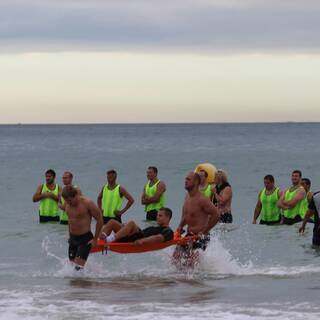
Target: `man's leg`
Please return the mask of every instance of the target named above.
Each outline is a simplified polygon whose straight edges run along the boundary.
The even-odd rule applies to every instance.
[[[115,240],[116,242],[125,237],[130,236],[138,232],[139,232],[140,228],[138,227],[134,221],[129,221],[126,225],[122,226],[122,228],[117,232],[116,232],[115,236]]]
[[[90,231],[88,233],[79,237],[78,236],[78,240],[77,245],[73,244],[73,252],[71,251],[72,254],[70,256],[70,246],[69,249],[69,258],[75,265],[75,270],[82,270],[87,260],[90,253],[91,247],[91,243],[88,243],[93,239],[93,235]],[[74,260],[70,259],[73,258],[73,253],[74,255]]]
[[[112,231],[117,232],[123,227],[121,223],[115,220],[111,220],[106,224],[104,225],[101,231],[99,238],[103,232],[106,236],[109,236],[110,235]]]

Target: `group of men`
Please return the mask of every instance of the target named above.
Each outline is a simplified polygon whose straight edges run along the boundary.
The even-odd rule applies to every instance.
[[[45,173],[46,183],[39,186],[33,197],[34,202],[40,202],[39,214],[40,222],[57,221],[66,221],[69,225],[69,259],[74,263],[77,270],[83,267],[88,257],[91,247],[96,245],[98,239],[104,239],[108,242],[136,242],[137,244],[170,241],[173,237],[173,232],[169,225],[173,212],[165,206],[165,197],[166,187],[163,181],[159,180],[157,176],[158,171],[156,167],[149,167],[147,171],[148,182],[144,187],[141,198],[141,202],[145,207],[147,220],[155,220],[157,225],[142,229],[132,220],[122,225],[121,216],[134,204],[134,199],[124,187],[116,183],[117,174],[113,169],[107,172],[107,183],[102,189],[98,196],[97,205],[91,200],[83,196],[79,188],[72,184],[72,174],[66,171],[63,176],[64,187],[63,191],[55,182],[55,172],[50,169]],[[201,178],[199,174],[190,171],[185,180],[185,187],[187,193],[183,207],[183,211],[178,231],[182,232],[183,228],[187,225],[187,235],[208,235],[210,230],[219,220],[220,216],[216,207],[211,200],[200,191]],[[95,235],[91,231],[91,221],[93,217],[96,221]],[[127,202],[123,208],[123,198],[126,198]],[[65,214],[68,219],[60,220]]]
[[[68,224],[68,216],[65,210],[64,198],[62,195],[62,188],[55,182],[56,174],[54,170],[50,169],[45,172],[45,183],[38,186],[33,198],[33,202],[40,202],[39,211],[39,218],[40,222],[50,222],[54,221],[63,224]],[[112,219],[122,222],[121,216],[128,211],[134,202],[132,195],[121,185],[117,183],[117,173],[114,169],[107,172],[107,184],[103,186],[101,191],[98,196],[97,200],[97,204],[103,215],[104,224]],[[157,168],[150,166],[147,171],[148,182],[145,186],[141,198],[141,203],[145,206],[146,220],[156,220],[158,210],[165,206],[165,200],[166,186],[164,182],[159,180],[157,176],[158,172]],[[81,195],[80,189],[73,185],[73,174],[67,170],[62,177],[64,187],[69,186],[74,186]],[[123,206],[124,199],[128,202]]]
[[[305,229],[305,225],[309,222],[314,222],[313,239],[313,245],[320,246],[320,225],[319,221],[320,203],[320,193],[316,192],[314,193],[310,191],[311,187],[311,181],[307,178],[302,178],[302,173],[299,169],[292,172],[291,179],[292,185],[283,192],[276,186],[274,177],[271,175],[266,175],[264,178],[264,188],[260,191],[255,209],[252,223],[256,225],[258,217],[260,217],[260,224],[273,225],[283,224],[290,225],[303,221],[301,226],[299,232],[303,233]]]

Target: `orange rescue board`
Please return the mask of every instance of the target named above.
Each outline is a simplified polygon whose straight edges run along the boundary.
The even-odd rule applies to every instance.
[[[122,243],[118,242],[107,243],[103,240],[99,240],[96,246],[91,249],[91,253],[101,252],[102,251],[109,250],[115,252],[124,254],[133,253],[141,253],[160,250],[168,247],[174,245],[185,245],[191,242],[198,240],[198,236],[194,236],[182,237],[179,235],[175,234],[174,239],[170,241],[159,243],[151,243],[139,245],[134,243]]]

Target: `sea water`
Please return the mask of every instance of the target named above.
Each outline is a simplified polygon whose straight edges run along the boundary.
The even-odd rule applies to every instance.
[[[265,174],[273,174],[279,187],[284,188],[290,185],[290,176],[293,169],[302,169],[303,176],[312,179],[312,190],[320,190],[319,149],[320,124],[302,123],[281,124],[167,124],[129,125],[32,125],[0,126],[0,319],[170,319],[314,319],[318,318],[320,311],[320,253],[311,247],[312,225],[308,225],[305,235],[298,235],[298,225],[269,227],[251,224],[254,209]],[[51,167],[57,171],[57,182],[61,184],[62,173],[67,169],[74,173],[74,182],[85,195],[95,200],[106,180],[105,172],[113,168],[118,171],[118,180],[134,197],[135,203],[123,220],[135,219],[143,228],[145,215],[139,200],[146,180],[146,169],[150,164],[159,168],[159,178],[167,184],[167,204],[175,212],[171,223],[174,228],[178,225],[185,193],[184,180],[187,173],[201,162],[210,162],[227,171],[233,190],[233,225],[218,225],[212,232],[212,240],[208,248],[201,256],[201,263],[195,270],[179,271],[170,262],[172,248],[151,253],[124,255],[112,253],[90,255],[85,271],[77,272],[69,265],[67,257],[68,227],[54,223],[38,224],[38,205],[32,202],[32,197],[38,185],[44,182],[44,172]]]

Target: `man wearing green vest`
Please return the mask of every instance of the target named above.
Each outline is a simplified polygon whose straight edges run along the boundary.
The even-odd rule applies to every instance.
[[[155,221],[157,218],[157,213],[161,208],[165,207],[165,198],[166,186],[164,182],[159,180],[157,176],[158,172],[157,168],[153,166],[149,166],[147,170],[147,174],[148,182],[144,187],[141,199],[141,205],[145,205],[146,219],[147,220]]]
[[[296,170],[292,172],[291,181],[292,179],[292,186],[283,193],[280,198],[278,202],[278,207],[283,209],[283,213],[282,218],[280,223],[283,224],[291,225],[301,221],[304,214],[303,210],[303,200],[306,196],[306,191],[301,185],[301,180],[302,174],[300,170]]]
[[[66,212],[65,211],[65,201],[63,197],[61,195],[60,197],[60,201],[59,205],[60,211],[60,224],[68,225],[68,216]],[[62,179],[64,186],[72,186],[78,191],[80,196],[82,195],[81,190],[77,187],[72,185],[73,179],[73,174],[69,171],[65,171],[62,177]]]
[[[213,199],[214,192],[213,191],[213,186],[207,182],[208,173],[204,170],[200,170],[199,173],[200,178],[200,182],[199,189],[201,193],[212,201]]]
[[[122,223],[121,216],[131,207],[134,202],[134,200],[130,193],[122,186],[116,183],[117,176],[117,172],[114,170],[109,170],[107,173],[107,182],[109,183],[104,186],[98,196],[97,202],[100,209],[103,213],[103,219],[105,224],[112,219],[116,220]],[[123,204],[123,198],[127,198],[127,203],[123,209],[121,209]]]
[[[281,219],[281,209],[277,207],[277,203],[280,198],[282,193],[279,188],[275,186],[275,181],[273,175],[266,175],[264,178],[264,184],[265,188],[260,191],[255,209],[252,224],[256,224],[258,218],[260,215],[260,224],[270,225],[279,224]]]
[[[33,202],[40,202],[39,211],[39,223],[54,221],[59,221],[59,209],[58,204],[61,192],[61,188],[55,183],[55,179],[56,175],[55,170],[50,169],[45,172],[46,183],[38,186],[36,192],[33,196]]]

